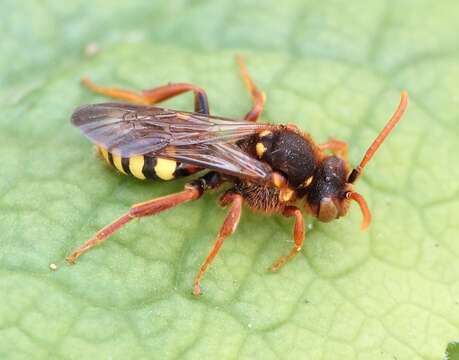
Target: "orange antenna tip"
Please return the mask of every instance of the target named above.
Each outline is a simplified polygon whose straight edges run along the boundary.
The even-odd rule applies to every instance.
[[[361,225],[361,230],[366,230],[370,224],[372,219],[371,213],[365,200],[361,195],[355,192],[347,192],[346,194],[346,198],[349,199],[354,200],[359,206],[361,210],[363,218]]]

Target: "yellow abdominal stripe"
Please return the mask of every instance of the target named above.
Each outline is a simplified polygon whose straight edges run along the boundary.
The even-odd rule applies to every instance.
[[[97,145],[97,149],[101,155],[108,164],[110,164],[108,153],[108,152],[103,146],[99,145]]]
[[[157,177],[163,180],[171,180],[175,178],[174,174],[177,167],[177,161],[161,158],[157,158],[154,168],[145,170],[150,172],[154,171]],[[128,158],[129,172],[135,177],[142,180],[146,179],[144,172],[145,162],[145,158],[142,154]],[[103,158],[109,165],[113,164],[115,168],[126,176],[128,171],[123,168],[123,161],[120,155],[111,154],[111,158],[106,148],[99,144],[96,144],[96,149]]]
[[[133,176],[137,178],[142,180],[146,179],[145,175],[143,174],[144,160],[144,156],[142,155],[137,155],[139,156],[134,156],[129,158],[129,169]]]
[[[114,155],[112,154],[113,163],[117,170],[126,175],[127,175],[123,168],[121,160],[121,157],[117,155]]]
[[[154,168],[156,174],[160,179],[165,180],[169,180],[174,179],[174,173],[176,169],[177,165],[176,161],[167,159],[159,158],[157,158],[157,160],[156,164]]]

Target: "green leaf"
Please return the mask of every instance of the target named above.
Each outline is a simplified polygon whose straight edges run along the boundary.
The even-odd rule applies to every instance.
[[[459,347],[457,342],[453,342],[448,345],[447,350],[445,357],[446,360],[455,360],[459,359]]]
[[[303,0],[254,2],[214,0],[157,2],[136,0],[120,5],[110,0],[54,2],[50,1],[2,2],[0,56],[0,161],[0,359],[159,358],[276,359],[440,359],[449,343],[459,339],[459,169],[457,165],[459,96],[458,2],[453,0],[345,1],[312,2]],[[78,85],[83,75],[103,84],[139,89],[176,81],[196,83],[207,89],[213,114],[239,117],[250,108],[250,98],[237,73],[234,54],[244,54],[257,85],[268,94],[262,121],[297,124],[321,143],[332,136],[349,142],[351,163],[355,165],[397,105],[402,88],[408,90],[411,100],[405,117],[374,158],[356,189],[366,197],[374,215],[369,232],[359,232],[360,213],[354,204],[347,218],[325,225],[307,217],[307,241],[300,255],[274,275],[267,271],[268,266],[292,247],[291,219],[261,216],[245,210],[238,231],[228,240],[203,281],[203,296],[196,298],[190,295],[193,277],[210,248],[226,211],[216,206],[217,194],[127,226],[104,244],[83,256],[76,266],[68,266],[62,259],[102,226],[124,213],[131,204],[180,190],[186,180],[164,183],[143,182],[116,174],[95,157],[90,143],[69,123],[69,115],[77,105],[104,100]],[[167,107],[191,110],[191,95],[168,101]],[[56,263],[60,269],[52,273],[48,264]]]

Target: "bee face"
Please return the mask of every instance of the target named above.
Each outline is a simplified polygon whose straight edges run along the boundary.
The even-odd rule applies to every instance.
[[[350,190],[350,185],[347,183],[346,178],[348,171],[346,164],[343,160],[336,156],[330,156],[325,158],[317,168],[307,194],[307,201],[310,209],[315,216],[322,222],[328,222],[333,220],[346,214],[348,206],[348,200],[345,193]]]

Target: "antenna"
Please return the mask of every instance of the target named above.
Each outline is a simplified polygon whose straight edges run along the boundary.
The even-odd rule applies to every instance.
[[[350,191],[346,193],[346,198],[354,201],[357,202],[361,210],[363,218],[363,220],[361,224],[361,229],[363,230],[367,229],[370,223],[372,218],[371,213],[365,200],[361,195],[355,192],[351,191]]]
[[[401,118],[407,106],[408,102],[408,95],[407,91],[402,91],[401,95],[401,99],[398,107],[388,122],[376,138],[368,149],[358,166],[354,168],[348,178],[348,183],[354,183],[358,178],[361,174],[363,170],[366,165],[371,159],[380,146]]]

